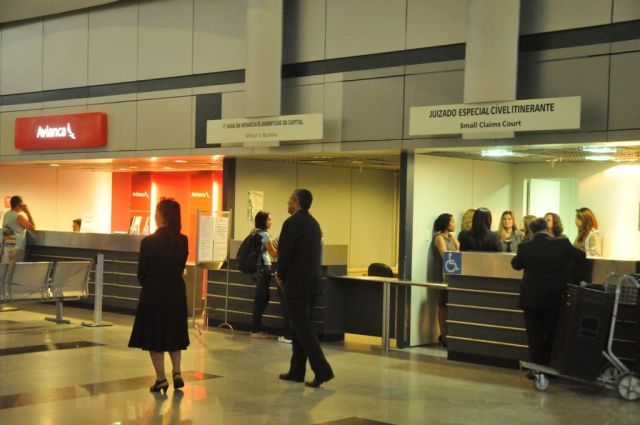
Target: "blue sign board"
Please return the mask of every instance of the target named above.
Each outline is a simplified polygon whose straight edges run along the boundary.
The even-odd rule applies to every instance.
[[[462,258],[460,252],[445,252],[443,260],[443,272],[446,274],[460,274],[462,266]]]

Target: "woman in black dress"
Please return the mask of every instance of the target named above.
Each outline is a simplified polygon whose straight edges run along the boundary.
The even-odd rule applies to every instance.
[[[158,228],[156,232],[141,241],[137,276],[142,289],[130,340],[129,347],[140,348],[149,352],[156,374],[156,382],[150,388],[151,392],[166,392],[169,385],[166,378],[164,364],[164,352],[168,352],[173,366],[172,375],[175,390],[185,386],[180,370],[181,351],[186,349],[189,344],[186,293],[183,275],[188,253],[188,241],[186,236],[181,234],[180,205],[172,199],[163,199],[157,205],[155,219]]]

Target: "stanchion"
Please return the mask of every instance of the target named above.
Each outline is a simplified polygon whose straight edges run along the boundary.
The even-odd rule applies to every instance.
[[[104,254],[97,254],[96,260],[95,277],[94,311],[94,322],[82,322],[82,325],[88,327],[97,327],[112,326],[112,323],[102,321],[102,307],[103,287],[104,265]]]
[[[227,242],[227,261],[226,280],[225,303],[224,318],[224,322],[216,326],[219,328],[227,327],[231,330],[232,334],[235,334],[234,328],[228,321],[228,307],[230,279],[230,238],[228,235]],[[234,210],[230,209],[229,214],[229,228],[232,229],[232,223],[233,211]]]
[[[194,265],[193,278],[193,292],[192,315],[192,322],[191,327],[197,330],[199,335],[202,335],[202,331],[196,322],[196,306],[198,286],[199,279],[198,278],[198,269],[199,247],[199,240],[196,236],[196,253]],[[200,235],[200,209],[196,209],[196,235]]]

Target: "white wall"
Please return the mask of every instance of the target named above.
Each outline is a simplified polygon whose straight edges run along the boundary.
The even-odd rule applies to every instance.
[[[578,182],[577,204],[572,208],[589,207],[596,216],[603,239],[604,257],[640,259],[640,234],[639,230],[640,202],[640,164],[628,164],[592,163],[558,163],[553,168],[546,164],[518,165],[514,167],[513,194],[515,205],[521,206],[524,198],[523,187],[524,180],[530,178],[575,178]],[[569,216],[565,214],[562,218],[564,226],[575,234],[574,215]]]
[[[426,279],[427,254],[431,236],[433,223],[439,214],[447,212],[453,214],[458,222],[458,233],[462,214],[469,208],[487,207],[493,214],[493,228],[496,229],[502,211],[513,208],[512,196],[512,181],[513,165],[493,162],[416,155],[415,160],[414,189],[413,197],[414,207],[413,215],[412,280],[422,281]],[[411,324],[411,328],[410,345],[417,345],[434,341],[437,334],[437,325],[435,319],[435,300],[427,291],[412,288]]]
[[[93,214],[96,222],[96,231],[109,233],[111,228],[111,172],[96,172],[84,170],[68,170],[51,167],[21,167],[1,166],[0,171],[0,195],[3,203],[5,196],[20,195],[28,205],[38,230],[72,231],[72,219],[80,218],[85,214]],[[2,204],[1,209],[6,210]]]
[[[296,164],[292,163],[238,159],[236,169],[236,178],[234,239],[242,239],[253,227],[253,220],[248,220],[247,209],[248,190],[264,191],[264,209],[270,212],[273,221],[270,233],[274,236],[279,235],[282,224],[287,217],[287,202],[292,191],[297,187],[307,187],[314,195],[314,200],[310,211],[319,222],[322,228],[326,244],[341,244],[350,246],[348,266],[352,268],[366,268],[371,262],[381,262],[392,265],[397,264],[397,180],[393,171],[361,170]]]

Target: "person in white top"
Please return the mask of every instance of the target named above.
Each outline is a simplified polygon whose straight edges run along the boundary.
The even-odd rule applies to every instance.
[[[578,235],[575,240],[573,245],[578,248],[586,252],[587,256],[597,257],[602,256],[602,237],[598,230],[598,224],[594,213],[588,208],[584,207],[576,210],[576,216],[575,221],[578,231]]]
[[[2,261],[11,264],[24,260],[26,247],[26,230],[35,230],[35,224],[27,205],[23,201],[21,197],[16,195],[11,197],[10,202],[11,209],[4,214],[2,221],[2,240],[3,256]]]

